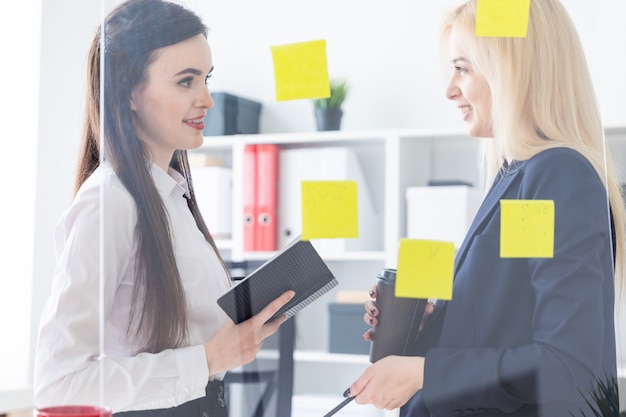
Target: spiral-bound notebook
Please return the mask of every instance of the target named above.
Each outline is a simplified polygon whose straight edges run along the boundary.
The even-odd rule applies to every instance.
[[[271,302],[287,290],[295,290],[295,296],[269,320],[284,314],[289,318],[325,293],[337,286],[338,282],[323,260],[310,242],[302,240],[298,237],[277,254],[251,273],[221,296],[217,301],[220,306],[235,323],[240,323],[255,315]]]

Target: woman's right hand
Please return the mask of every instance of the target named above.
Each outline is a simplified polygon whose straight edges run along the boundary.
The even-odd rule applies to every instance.
[[[244,365],[253,361],[256,357],[265,339],[275,333],[281,324],[286,320],[286,316],[280,316],[270,322],[266,322],[296,294],[292,291],[287,291],[274,300],[256,315],[243,322],[236,324],[230,319],[204,344],[207,362],[210,375],[221,373]]]

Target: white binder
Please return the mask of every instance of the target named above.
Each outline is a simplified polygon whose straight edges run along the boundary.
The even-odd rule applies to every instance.
[[[221,166],[191,166],[194,190],[199,208],[206,224],[211,234],[215,238],[231,238],[232,190],[232,171],[230,168]]]
[[[453,241],[456,249],[460,247],[484,197],[478,188],[462,186],[436,186],[410,187],[406,188],[407,208],[407,238]]]
[[[281,149],[279,157],[279,194],[278,217],[278,244],[281,248],[302,232],[302,208],[301,181],[353,180],[357,182],[359,238],[314,239],[311,242],[320,253],[328,253],[348,251],[368,251],[383,250],[381,217],[375,210],[370,193],[357,157],[351,149],[344,147],[325,147],[323,148],[291,149]]]

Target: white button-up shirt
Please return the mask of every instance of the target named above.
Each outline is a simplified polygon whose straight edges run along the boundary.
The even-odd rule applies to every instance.
[[[169,216],[175,254],[186,298],[189,336],[187,346],[155,353],[136,353],[139,346],[127,337],[132,292],[135,285],[136,247],[135,231],[137,216],[135,202],[108,163],[103,163],[82,186],[72,205],[59,221],[56,230],[57,263],[50,295],[42,314],[35,363],[34,386],[36,407],[65,404],[96,404],[108,406],[114,411],[166,408],[203,396],[209,375],[203,343],[211,337],[227,318],[215,300],[228,289],[230,282],[215,252],[199,230],[186,202],[186,182],[181,174],[172,169],[167,173],[154,164],[150,164],[151,173]]]

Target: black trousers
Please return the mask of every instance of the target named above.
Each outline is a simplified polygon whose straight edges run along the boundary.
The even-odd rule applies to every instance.
[[[224,385],[222,381],[209,381],[205,389],[206,393],[205,397],[199,398],[185,403],[175,407],[164,409],[146,410],[122,412],[113,414],[114,417],[227,417],[228,413],[224,396]]]

